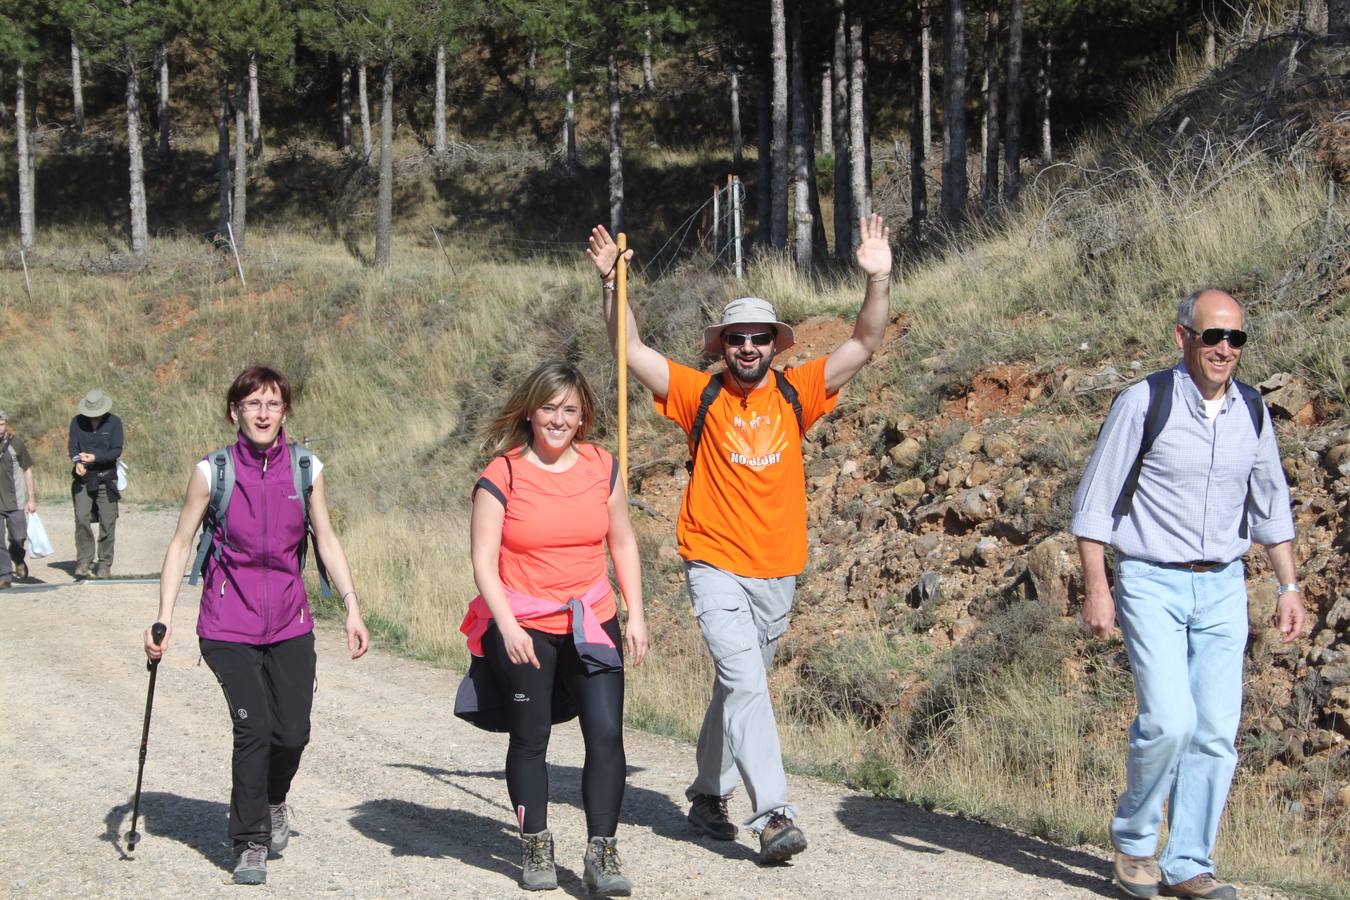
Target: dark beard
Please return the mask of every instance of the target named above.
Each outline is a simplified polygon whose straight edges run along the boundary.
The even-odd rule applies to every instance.
[[[727,362],[728,371],[742,384],[752,387],[758,384],[766,375],[772,362],[772,355],[761,356],[759,362],[749,369],[745,369],[734,354]]]

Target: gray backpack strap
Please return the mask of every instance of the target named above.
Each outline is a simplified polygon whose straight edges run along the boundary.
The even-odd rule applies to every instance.
[[[321,592],[324,597],[330,597],[332,593],[326,569],[318,549],[310,517],[310,500],[313,488],[313,453],[308,447],[291,443],[288,447],[293,463],[291,467],[293,481],[297,495],[303,500],[305,536],[299,549],[299,567],[303,571],[309,544],[313,542],[315,559],[320,581]]]
[[[201,534],[194,563],[189,576],[189,583],[195,585],[203,573],[208,552],[219,561],[220,551],[215,537],[218,528],[222,543],[226,538],[226,514],[235,485],[236,477],[234,460],[231,448],[227,447],[212,452],[206,457],[212,467],[209,479],[210,498],[203,518]]]

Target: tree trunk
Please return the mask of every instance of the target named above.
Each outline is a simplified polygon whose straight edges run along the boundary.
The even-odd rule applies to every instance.
[[[229,157],[230,153],[229,130],[229,120],[230,110],[228,80],[223,74],[218,80],[218,120],[217,124],[218,136],[217,156],[218,200],[219,207],[217,233],[218,239],[228,239],[231,201]]]
[[[338,150],[344,149],[350,145],[351,139],[351,82],[352,74],[351,67],[343,62],[341,70],[339,103],[340,111],[340,127],[338,141]]]
[[[364,159],[368,164],[373,153],[367,80],[366,63],[365,54],[361,52],[358,56],[357,71],[358,93],[358,100],[363,142],[362,147]]]
[[[82,134],[85,127],[85,114],[82,84],[82,71],[80,50],[74,38],[74,33],[72,29],[71,36],[70,54],[71,60],[71,78],[74,124],[76,131]]]
[[[158,135],[158,152],[162,158],[166,158],[172,153],[170,129],[171,125],[170,94],[169,67],[167,53],[167,45],[161,43],[158,52],[158,104],[157,113]]]
[[[35,184],[33,150],[28,122],[25,67],[19,64],[16,68],[16,97],[15,116],[18,163],[19,220],[20,246],[25,252],[34,250],[36,237],[35,222]]]
[[[644,91],[650,94],[655,90],[655,84],[653,72],[652,53],[653,36],[651,28],[644,28],[644,40],[642,57],[643,87]],[[644,19],[650,15],[649,4],[644,1],[643,6]]]
[[[260,106],[258,84],[258,69],[256,58],[251,54],[248,65],[248,95],[247,102],[248,136],[252,159],[261,159],[263,150],[263,142],[260,115]]]
[[[394,71],[392,63],[386,62],[383,72],[380,136],[379,182],[376,233],[375,266],[388,267],[390,257],[393,175],[392,145],[394,90]]]
[[[734,64],[729,68],[730,84],[730,105],[733,159],[733,167],[738,173],[743,163],[743,140],[740,113],[740,97],[739,74],[738,66]]]
[[[234,106],[235,120],[233,199],[230,216],[234,249],[241,256],[245,253],[246,243],[247,199],[247,164],[251,143],[248,139],[247,107],[251,102],[253,75],[256,70],[251,60],[246,72],[240,72],[236,84],[236,93]]]
[[[571,47],[566,47],[564,52],[565,74],[567,87],[565,98],[565,111],[563,133],[563,142],[567,168],[571,170],[576,168],[577,162],[576,136],[575,88],[572,80]]]
[[[535,75],[537,67],[537,46],[531,41],[527,46],[525,65],[525,74],[522,87],[522,92],[527,103],[533,98],[535,91]]]
[[[757,146],[756,219],[757,223],[756,242],[765,246],[770,245],[772,194],[772,105],[771,100],[772,62],[768,53],[760,53],[759,58],[758,87],[756,95],[757,117]]]
[[[771,11],[772,112],[770,227],[770,245],[775,249],[786,249],[788,234],[787,209],[788,155],[788,123],[787,34],[784,0],[770,0]]]
[[[919,0],[920,18],[919,34],[921,47],[920,60],[920,95],[923,147],[923,157],[929,160],[932,156],[932,132],[931,39],[931,12],[928,4],[930,0]]]
[[[134,255],[144,255],[148,248],[148,232],[140,124],[140,112],[138,90],[138,71],[129,58],[126,85],[127,130],[127,142],[129,157],[129,200],[131,251]]]
[[[814,236],[810,197],[810,189],[813,173],[810,168],[810,147],[808,140],[812,112],[804,72],[799,3],[793,3],[790,24],[791,120],[791,141],[793,174],[794,252],[795,263],[798,270],[809,271],[812,265],[814,250],[812,241]]]
[[[1042,36],[1039,41],[1040,57],[1040,65],[1038,75],[1040,128],[1041,136],[1041,160],[1047,164],[1053,161],[1053,151],[1051,137],[1051,127],[1050,108],[1052,93],[1051,78],[1052,46],[1048,38]]]
[[[999,195],[999,116],[998,49],[999,9],[996,1],[991,2],[987,16],[984,75],[985,115],[982,129],[983,159],[983,175],[981,187],[981,198],[985,208],[991,208],[997,203]]]
[[[914,242],[921,244],[927,240],[928,216],[927,186],[928,126],[924,121],[923,110],[926,100],[927,66],[913,66],[911,100],[910,145],[910,183],[911,203],[910,218],[911,234]],[[912,41],[912,56],[916,59],[926,59],[927,52],[925,28],[921,25],[913,30]],[[926,0],[919,0],[915,16],[921,23],[927,20],[928,14]]]
[[[861,240],[858,224],[859,219],[869,216],[871,212],[871,199],[867,187],[869,182],[866,166],[868,157],[864,98],[865,68],[863,33],[863,24],[860,16],[850,15],[848,23],[848,47],[850,66],[849,95],[850,155],[850,197],[851,201],[850,220],[851,229],[850,246],[857,246]]]
[[[1329,35],[1340,43],[1350,43],[1350,0],[1327,0],[1327,30]]]
[[[436,45],[435,63],[435,106],[434,121],[435,135],[434,152],[438,155],[444,155],[447,149],[446,128],[446,80],[445,45],[442,41]]]
[[[615,47],[617,37],[611,30],[609,51],[607,55],[607,93],[609,116],[609,134],[610,142],[608,183],[611,233],[617,234],[624,229],[624,191],[621,119],[621,106],[618,59]]]
[[[1217,28],[1212,14],[1206,13],[1204,17],[1205,36],[1204,45],[1204,61],[1206,69],[1213,69],[1217,64]]]
[[[836,150],[833,171],[834,201],[833,216],[835,255],[841,264],[848,264],[852,248],[853,229],[851,192],[850,109],[847,45],[847,19],[846,0],[834,0],[835,20],[831,65],[832,117],[829,125]]]
[[[831,66],[827,66],[821,71],[820,90],[821,105],[819,133],[821,153],[833,157],[834,149],[832,121],[833,122],[832,102],[833,92]]]
[[[941,208],[944,221],[953,226],[961,222],[967,197],[965,105],[966,99],[966,68],[964,7],[963,0],[947,0],[943,34],[944,54],[943,150]]]
[[[1004,179],[1003,192],[1004,200],[1010,203],[1016,200],[1020,192],[1020,140],[1021,78],[1023,27],[1023,0],[1012,0],[1007,49],[1007,74],[1004,139]]]

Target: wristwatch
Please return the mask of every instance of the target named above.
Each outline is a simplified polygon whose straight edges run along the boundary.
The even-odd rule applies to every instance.
[[[1292,582],[1290,583],[1278,583],[1277,588],[1277,595],[1291,592],[1296,593],[1302,593],[1301,589],[1297,582]]]

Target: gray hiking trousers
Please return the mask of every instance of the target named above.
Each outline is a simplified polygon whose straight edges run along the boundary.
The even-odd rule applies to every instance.
[[[795,591],[795,576],[766,579],[742,577],[701,562],[686,562],[686,577],[693,609],[715,667],[712,695],[703,721],[697,747],[697,776],[685,793],[688,800],[699,794],[725,796],[733,793],[738,775],[744,783],[754,813],[743,823],[753,831],[761,831],[769,815],[777,810],[794,819],[798,810],[788,803],[786,780],[776,722],[770,699],[767,676],[780,637],[786,629]]]
[[[24,544],[27,538],[26,513],[23,508],[14,510],[0,511],[0,533],[8,534],[6,544],[0,555],[0,581],[13,578],[15,564],[24,561],[25,555]]]

